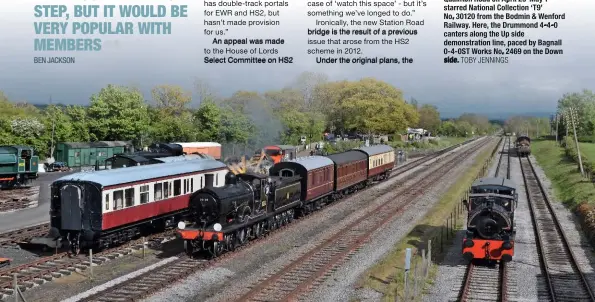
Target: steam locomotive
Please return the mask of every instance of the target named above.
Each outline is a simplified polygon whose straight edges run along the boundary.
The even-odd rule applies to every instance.
[[[191,220],[194,224],[192,228],[186,228],[185,221],[178,224],[178,234],[183,239],[186,252],[191,255],[197,252],[206,252],[216,257],[227,251],[232,251],[252,238],[258,238],[265,234],[291,222],[296,217],[306,215],[320,208],[325,204],[330,203],[369,185],[375,181],[387,180],[395,162],[394,148],[384,145],[377,146],[365,147],[327,156],[310,156],[277,163],[269,171],[269,175],[249,173],[234,175],[230,173],[226,175],[226,184],[219,188],[203,188],[191,196],[189,207]]]
[[[515,184],[510,180],[503,178],[483,178],[475,181],[472,185],[469,196],[469,200],[462,201],[468,209],[468,218],[466,235],[462,243],[462,251],[464,259],[470,261],[474,259],[481,259],[495,261],[511,261],[514,254],[514,239],[515,235],[514,222],[514,214],[518,200],[518,196]]]

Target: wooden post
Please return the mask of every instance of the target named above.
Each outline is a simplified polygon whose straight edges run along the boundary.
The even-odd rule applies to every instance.
[[[90,266],[89,265],[90,272],[90,276],[89,274],[90,280],[93,280],[93,264],[92,249],[90,249],[89,252],[89,258]]]
[[[411,248],[406,248],[405,268],[404,277],[404,295],[405,301],[408,301],[408,293],[409,295],[408,286],[408,274],[410,269],[411,261]]]
[[[425,273],[425,277],[427,278],[430,269],[432,265],[432,240],[428,240],[428,247],[427,264],[427,269]]]
[[[13,275],[14,294],[14,296],[15,302],[19,302],[19,293],[18,284],[17,275],[15,272]]]
[[[142,259],[145,259],[145,249],[146,243],[144,235],[142,238]]]
[[[578,142],[575,124],[575,115],[574,108],[571,107],[570,110],[571,119],[570,119],[572,124],[574,137],[576,149],[577,149],[577,155],[578,155],[580,171],[582,176],[584,177],[584,171],[581,157],[580,148]]]

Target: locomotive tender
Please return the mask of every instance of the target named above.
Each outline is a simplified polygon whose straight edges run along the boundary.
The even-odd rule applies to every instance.
[[[55,181],[51,187],[50,219],[51,227],[49,237],[66,239],[69,243],[73,253],[78,254],[81,247],[101,248],[127,241],[145,231],[173,226],[186,215],[190,196],[194,192],[205,187],[220,187],[224,185],[224,178],[228,170],[225,164],[212,159],[204,158],[194,160],[178,161],[156,165],[135,166],[131,168],[77,173],[65,176]]]
[[[516,141],[516,146],[518,155],[521,157],[525,156],[529,156],[531,153],[531,141],[529,137],[527,136],[519,136]]]
[[[503,178],[482,178],[475,181],[472,185],[468,200],[463,201],[468,210],[467,232],[462,244],[462,249],[463,257],[469,261],[476,259],[492,260],[497,261],[511,261],[514,254],[514,239],[515,235],[514,222],[514,213],[517,205],[518,197],[515,184],[510,180]]]
[[[395,156],[393,147],[382,145],[365,147],[327,156],[315,156],[303,157],[275,164],[269,171],[269,175],[249,174],[227,175],[225,187],[219,188],[204,188],[193,194],[190,201],[190,217],[195,226],[188,229],[183,221],[178,224],[178,234],[183,239],[186,252],[190,255],[199,251],[209,251],[215,258],[226,251],[232,251],[250,239],[257,238],[290,222],[296,217],[308,214],[324,205],[367,186],[373,182],[387,179],[395,164]]]

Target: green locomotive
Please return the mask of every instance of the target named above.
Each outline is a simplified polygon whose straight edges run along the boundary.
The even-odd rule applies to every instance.
[[[5,145],[0,147],[0,189],[11,188],[17,186],[26,186],[30,184],[32,180],[38,178],[38,171],[39,157],[34,155],[34,151],[31,147],[25,146],[11,146]]]

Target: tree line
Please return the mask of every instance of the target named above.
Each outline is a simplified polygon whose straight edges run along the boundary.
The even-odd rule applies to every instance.
[[[196,80],[194,93],[176,85],[161,85],[153,88],[149,99],[137,88],[125,86],[108,85],[91,96],[87,106],[52,104],[45,106],[35,106],[25,102],[10,101],[0,90],[0,145],[32,145],[41,157],[48,157],[53,136],[55,142],[80,142],[122,140],[132,140],[137,147],[147,146],[153,142],[196,141],[216,141],[233,150],[232,153],[250,152],[269,144],[298,144],[302,135],[312,142],[321,140],[324,132],[340,134],[352,133],[397,135],[405,133],[407,127],[421,127],[435,134],[450,136],[467,136],[490,133],[498,128],[485,117],[473,114],[463,114],[460,118],[442,121],[436,107],[428,104],[420,105],[414,100],[406,101],[401,90],[388,83],[372,78],[366,78],[356,81],[329,81],[326,75],[307,72],[302,74],[287,87],[262,93],[251,91],[238,91],[229,97],[220,97],[205,80]]]

